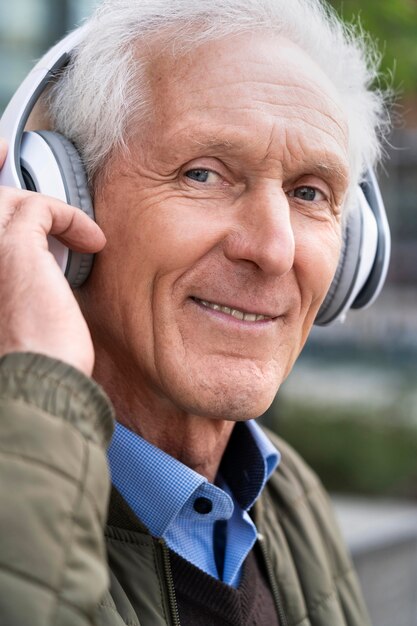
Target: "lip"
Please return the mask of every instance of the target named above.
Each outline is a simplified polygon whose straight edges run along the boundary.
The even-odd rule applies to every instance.
[[[204,306],[201,301],[207,302],[231,309],[237,310],[245,314],[261,316],[268,319],[258,320],[255,323],[264,323],[273,321],[279,317],[275,312],[268,311],[266,307],[260,307],[256,309],[250,305],[233,302],[226,300],[210,298],[202,298],[194,295],[189,298],[200,308],[215,314],[221,315],[222,317],[231,318],[238,322],[253,324],[255,322],[248,322],[235,318],[229,314],[221,311],[217,311],[211,308]]]

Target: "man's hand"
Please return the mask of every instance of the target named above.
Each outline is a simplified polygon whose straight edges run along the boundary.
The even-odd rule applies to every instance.
[[[48,250],[47,235],[53,235],[73,250],[91,253],[100,251],[105,246],[105,237],[100,228],[80,210],[55,199],[40,194],[7,187],[0,187],[0,356],[10,352],[27,351],[42,353],[57,358],[70,364],[91,376],[94,363],[94,350],[89,330],[71,290],[53,256]],[[0,139],[0,169],[4,162],[7,150],[5,142]]]

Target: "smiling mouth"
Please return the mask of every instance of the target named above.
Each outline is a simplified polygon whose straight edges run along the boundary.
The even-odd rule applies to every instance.
[[[233,317],[241,321],[252,322],[256,322],[268,320],[269,321],[274,319],[274,318],[260,314],[250,313],[216,303],[207,301],[195,297],[191,297],[195,302],[206,308],[216,311],[220,312]]]

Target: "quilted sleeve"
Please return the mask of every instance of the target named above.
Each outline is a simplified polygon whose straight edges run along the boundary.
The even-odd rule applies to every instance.
[[[103,536],[109,490],[109,480],[105,450],[113,430],[113,410],[103,391],[93,381],[71,366],[46,356],[26,353],[13,353],[0,359],[0,607],[1,623],[11,626],[85,626],[93,624],[97,604],[108,586],[108,577]]]

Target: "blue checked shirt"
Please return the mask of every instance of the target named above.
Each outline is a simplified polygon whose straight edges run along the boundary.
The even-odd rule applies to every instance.
[[[256,423],[252,421],[236,423],[221,463],[216,485],[209,483],[207,479],[118,423],[108,453],[112,482],[138,517],[154,537],[162,537],[172,550],[207,573],[235,587],[239,584],[243,562],[256,541],[256,528],[248,513],[264,487],[267,480],[278,464],[280,457],[279,453]]]

